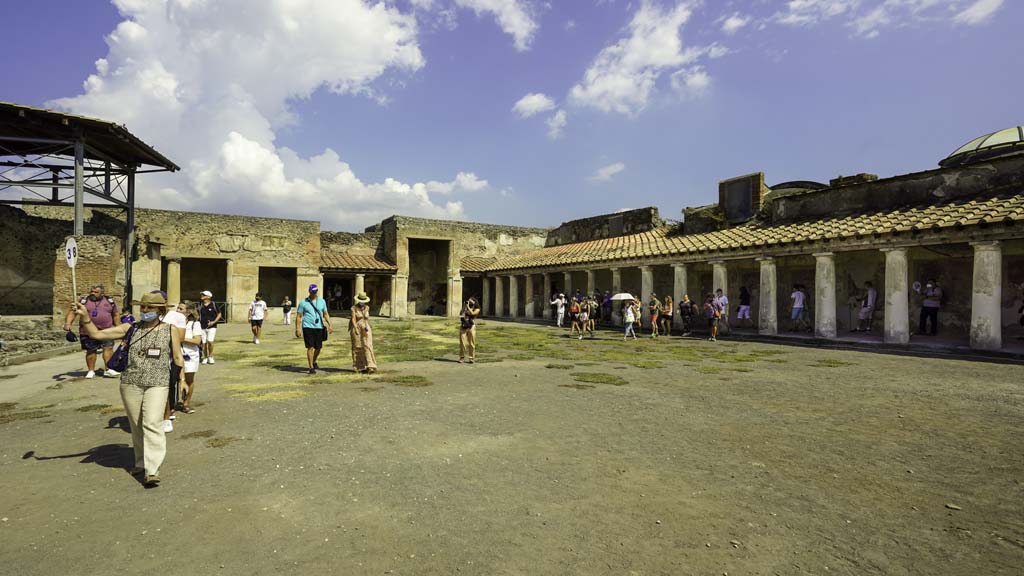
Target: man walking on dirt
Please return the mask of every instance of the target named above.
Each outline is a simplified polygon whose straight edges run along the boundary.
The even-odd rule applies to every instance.
[[[113,299],[104,295],[104,287],[101,283],[91,287],[89,295],[80,299],[80,303],[84,305],[97,329],[106,329],[120,324],[117,305]],[[94,378],[97,352],[102,349],[105,370],[103,376],[108,377],[117,377],[120,373],[105,367],[113,353],[113,340],[102,341],[90,338],[84,328],[80,328],[79,338],[82,350],[86,353],[87,372],[85,378]],[[76,315],[76,311],[70,311],[65,319],[64,330],[69,332]]]
[[[295,338],[303,337],[306,349],[309,374],[315,374],[319,366],[317,362],[324,341],[332,330],[327,306],[323,299],[318,297],[318,284],[311,284],[308,290],[309,296],[300,302],[296,310],[297,316]]]
[[[209,291],[203,291],[200,296],[201,304],[199,311],[200,319],[200,326],[202,330],[202,354],[203,358],[202,363],[207,364],[214,364],[214,345],[218,323],[222,321],[222,316],[216,305],[212,301],[213,294]]]

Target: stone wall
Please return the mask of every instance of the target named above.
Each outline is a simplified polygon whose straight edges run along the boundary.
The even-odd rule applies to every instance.
[[[606,214],[565,222],[547,234],[546,246],[555,246],[564,244],[609,238],[639,233],[651,230],[665,224],[659,215],[658,209],[653,206],[616,213]]]
[[[769,220],[774,223],[828,216],[833,217],[859,212],[884,210],[910,205],[933,202],[937,198],[956,198],[980,194],[991,194],[1001,189],[1024,186],[1024,156],[1012,156],[952,169],[938,169],[874,181],[863,182],[780,197],[772,197],[766,202],[765,211]]]

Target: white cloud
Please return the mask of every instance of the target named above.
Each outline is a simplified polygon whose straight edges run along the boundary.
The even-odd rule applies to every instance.
[[[977,0],[971,5],[954,16],[953,21],[958,24],[975,25],[981,24],[987,22],[996,11],[1000,9],[1004,2],[1003,0]]]
[[[722,20],[721,30],[725,33],[730,35],[735,33],[750,23],[752,19],[750,16],[741,15],[739,12],[735,12]]]
[[[564,129],[567,123],[567,113],[563,110],[558,110],[555,114],[548,118],[546,122],[548,126],[548,137],[553,140],[559,139],[563,134]]]
[[[555,108],[555,102],[549,97],[542,93],[529,93],[520,99],[513,107],[513,111],[517,113],[523,118],[527,118],[537,114],[551,110]]]
[[[620,162],[617,162],[612,164],[599,168],[594,175],[590,176],[587,180],[594,182],[603,182],[608,181],[615,175],[624,171],[626,167],[624,163]]]
[[[512,36],[516,51],[527,51],[539,27],[533,16],[534,9],[531,3],[525,0],[454,0],[455,4],[463,8],[471,9],[479,16],[485,13],[491,13],[496,19],[498,24],[504,32]]]
[[[697,65],[690,68],[681,70],[672,74],[671,79],[671,83],[674,90],[682,96],[694,97],[698,97],[704,94],[710,86],[711,79],[702,66]]]
[[[706,53],[706,49],[684,49],[680,31],[691,15],[691,6],[687,1],[667,10],[648,0],[643,1],[628,26],[628,36],[603,49],[585,72],[582,80],[571,88],[570,99],[572,103],[608,112],[615,112],[632,115],[646,108],[657,81],[664,73],[692,63]]]
[[[859,5],[860,0],[788,0],[785,10],[776,14],[775,19],[784,24],[796,26],[804,26],[816,24],[822,21],[851,12]]]
[[[229,0],[202,2],[191,0],[114,0],[124,19],[106,39],[110,50],[84,84],[83,94],[51,102],[57,107],[126,124],[128,128],[183,167],[181,174],[141,176],[138,200],[143,206],[308,218],[322,221],[325,228],[359,228],[394,213],[445,218],[464,217],[461,202],[434,202],[430,194],[445,195],[484,189],[488,183],[471,172],[461,172],[450,182],[404,183],[388,177],[377,183],[364,183],[331,148],[311,157],[301,157],[294,151],[275,144],[277,129],[299,122],[289,104],[322,88],[339,95],[385,98],[375,85],[377,81],[423,68],[415,18],[381,2],[369,6],[361,0],[306,0],[302,3]]]

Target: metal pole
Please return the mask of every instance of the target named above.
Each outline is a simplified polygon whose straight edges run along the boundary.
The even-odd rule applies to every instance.
[[[111,193],[111,165],[108,160],[105,164],[104,194],[109,197]]]
[[[126,224],[125,249],[125,300],[124,304],[125,308],[130,310],[133,289],[132,284],[132,273],[133,263],[135,256],[134,252],[135,244],[135,234],[134,230],[135,226],[134,212],[135,206],[135,173],[133,167],[129,172],[127,179],[127,205]]]
[[[74,234],[76,237],[84,235],[84,227],[83,223],[84,215],[84,176],[83,172],[84,162],[84,139],[80,136],[74,143],[75,156],[74,190],[75,194],[74,199],[75,204],[74,213]]]
[[[53,203],[59,202],[59,171],[56,169],[51,169],[52,174],[51,181],[52,179],[51,197]]]

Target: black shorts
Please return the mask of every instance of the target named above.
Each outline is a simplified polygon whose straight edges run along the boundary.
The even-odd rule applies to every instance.
[[[102,348],[112,348],[114,344],[114,340],[95,340],[85,335],[80,335],[80,341],[81,349],[86,351],[93,352],[97,351]]]
[[[306,348],[313,348],[319,350],[322,348],[324,340],[324,329],[320,328],[303,328],[302,330],[304,343]]]
[[[251,319],[250,322],[251,326],[256,327],[261,327],[263,323],[263,319],[255,320],[257,319]]]
[[[718,318],[709,318],[707,319],[708,327],[717,327],[719,323],[720,319]]]

